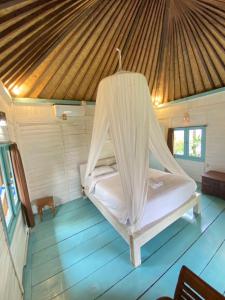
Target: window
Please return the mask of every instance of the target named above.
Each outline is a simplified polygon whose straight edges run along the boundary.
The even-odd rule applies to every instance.
[[[198,127],[175,128],[174,131],[174,156],[178,158],[192,160],[200,161],[204,161],[205,159],[205,127],[203,126]]]
[[[2,213],[6,229],[7,229],[9,240],[11,240],[15,226],[18,213],[19,209],[19,203],[20,203],[17,190],[14,174],[12,166],[10,154],[9,149],[9,145],[1,145],[0,148],[0,195],[1,199],[0,204],[1,213]]]
[[[12,218],[12,209],[9,198],[7,193],[6,186],[5,182],[4,181],[2,171],[0,171],[0,186],[1,204],[2,208],[4,217],[5,217],[5,221],[7,226],[9,226],[10,223]]]
[[[184,151],[185,140],[184,139],[185,133],[184,135],[185,131],[182,129],[178,129],[174,131],[174,153],[175,155],[184,156],[185,152]]]

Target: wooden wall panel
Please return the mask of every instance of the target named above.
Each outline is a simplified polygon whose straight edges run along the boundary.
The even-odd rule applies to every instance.
[[[23,284],[23,269],[27,262],[27,253],[28,241],[29,233],[28,229],[24,224],[23,216],[21,211],[18,217],[17,222],[12,241],[10,248],[15,265],[16,271],[17,269],[18,278],[21,284],[21,287]]]
[[[89,148],[91,139],[92,128],[94,113],[94,107],[86,107],[86,113],[84,117],[76,117],[71,120],[65,121],[55,118],[52,106],[23,106],[19,105],[14,107],[14,111],[16,130],[18,142],[20,147],[25,169],[31,200],[51,194],[54,196],[56,204],[58,204],[73,200],[81,196],[79,167],[80,163],[87,161]],[[108,140],[105,145],[102,152],[101,157],[113,156],[112,143]],[[44,108],[45,113],[41,114]]]
[[[205,171],[214,170],[225,172],[225,138],[224,140],[225,132],[224,112],[225,110],[225,91],[198,98],[194,102],[190,101],[181,103],[156,110],[157,117],[167,128],[172,127],[177,127],[188,126],[183,122],[184,114],[188,112],[190,116],[190,126],[201,125],[207,125],[206,130],[206,153],[205,162],[186,161],[179,159],[178,162],[188,174],[198,181],[201,181],[201,176]]]
[[[22,300],[23,298],[22,292],[16,275],[15,272],[7,244],[2,222],[0,221],[0,240],[1,244],[0,265],[0,273],[5,275],[1,276],[0,285],[0,293],[1,299],[12,300]]]
[[[0,285],[0,299],[11,300],[18,300],[23,298],[22,292],[22,286],[23,268],[26,261],[26,248],[28,240],[27,229],[23,221],[21,212],[20,211],[17,221],[13,238],[10,247],[11,248],[7,247],[7,239],[6,234],[3,229],[3,225],[2,220],[0,214],[0,243],[1,247],[0,258],[0,273],[5,275],[1,276]],[[8,127],[0,127],[0,142],[4,143],[10,140],[15,142],[15,137],[13,117],[12,106],[10,102],[11,99],[4,88],[0,81],[0,111],[6,112],[7,122]]]
[[[80,196],[80,187],[79,164],[87,160],[91,137],[94,113],[94,105],[86,106],[86,112],[84,117],[79,117],[75,118],[71,121],[64,122],[56,119],[52,113],[53,108],[50,106],[23,106],[19,105],[15,107],[15,121],[17,125],[17,136],[21,149],[24,160],[30,193],[32,199],[51,193],[55,196],[58,204],[72,200]],[[188,112],[190,115],[190,125],[208,125],[206,130],[207,134],[206,141],[206,159],[205,163],[178,161],[188,174],[197,180],[201,180],[201,174],[206,170],[212,169],[224,171],[225,162],[224,158],[225,144],[224,140],[225,132],[224,122],[225,100],[225,92],[222,92],[202,97],[197,100],[169,106],[156,110],[157,115],[160,122],[165,128],[184,126],[183,119],[184,113]],[[113,148],[109,139],[103,148],[102,157],[113,156]],[[46,113],[41,116],[41,112],[44,107]],[[31,115],[33,115],[34,122],[30,124]]]
[[[101,79],[115,72],[118,64],[115,48],[119,47],[122,51],[124,69],[143,73],[147,78],[154,102],[162,103],[221,87],[225,85],[225,0],[107,0],[62,0],[52,0],[46,1],[29,0],[4,2],[0,6],[0,77],[13,95],[15,86],[20,97],[25,97],[49,99],[76,99],[95,100],[97,87]]]
[[[68,190],[64,165],[64,159],[63,155],[64,149],[60,127],[53,124],[23,124],[25,125],[19,124],[17,130],[19,133],[19,138],[27,179],[31,199],[35,199],[43,196],[52,195],[56,198],[63,199],[67,198]]]

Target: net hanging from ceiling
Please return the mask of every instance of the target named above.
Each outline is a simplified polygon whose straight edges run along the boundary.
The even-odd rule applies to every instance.
[[[172,155],[167,146],[158,121],[155,115],[147,82],[146,78],[141,74],[121,71],[102,80],[99,85],[97,95],[94,122],[91,142],[85,179],[91,174],[95,167],[103,146],[106,140],[109,128],[110,130],[112,142],[120,176],[124,199],[128,208],[128,215],[131,231],[136,231],[144,211],[145,204],[147,200],[148,175],[149,161],[149,150],[153,155],[170,173],[188,176],[178,164]]]

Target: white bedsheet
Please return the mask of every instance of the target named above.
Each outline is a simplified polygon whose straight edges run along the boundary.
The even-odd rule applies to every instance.
[[[181,206],[190,199],[190,198],[194,193],[196,189],[196,184],[192,181],[180,175],[176,175],[149,168],[149,178],[155,182],[161,183],[156,187],[149,183],[148,196],[148,201],[147,201],[143,217],[141,221],[141,228],[154,222],[162,218]],[[119,172],[105,175],[99,177],[92,182],[93,189],[93,193],[98,200],[117,218],[120,223],[127,224],[128,220],[128,214],[126,204],[123,199],[123,193],[120,181]]]

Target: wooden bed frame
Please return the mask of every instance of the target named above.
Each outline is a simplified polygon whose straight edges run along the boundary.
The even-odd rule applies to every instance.
[[[195,193],[188,201],[178,208],[169,214],[162,218],[146,226],[139,231],[136,232],[131,235],[128,230],[127,226],[119,222],[101,202],[91,193],[89,193],[88,189],[83,188],[83,183],[82,185],[83,193],[86,195],[107,220],[117,231],[124,239],[129,245],[130,249],[130,258],[135,268],[141,265],[141,247],[158,234],[166,228],[184,215],[188,210],[193,209],[193,213],[200,214],[201,212],[200,210],[199,193]],[[86,164],[80,165],[81,175],[82,176],[83,171],[86,167]],[[82,178],[80,182],[83,182]]]

